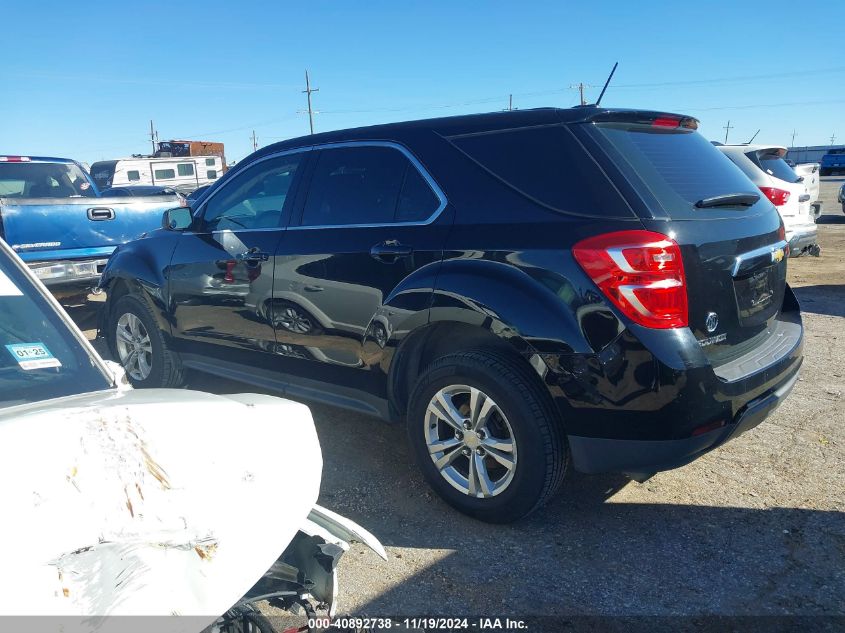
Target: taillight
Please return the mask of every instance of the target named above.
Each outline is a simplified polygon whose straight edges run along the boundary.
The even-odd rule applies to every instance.
[[[0,156],[0,162],[30,162],[31,159],[29,157],[21,156]]]
[[[788,201],[791,195],[789,191],[770,187],[760,187],[760,189],[769,200],[776,206],[782,206]]]
[[[603,234],[580,241],[573,248],[573,255],[578,263],[610,301],[634,322],[647,327],[663,329],[667,328],[686,327],[688,323],[688,304],[684,270],[679,246],[674,240],[663,234],[642,230],[633,230]]]

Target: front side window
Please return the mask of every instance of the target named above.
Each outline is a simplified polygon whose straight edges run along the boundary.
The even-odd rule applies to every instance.
[[[140,179],[140,172],[137,170],[131,170],[127,172],[127,177],[129,181],[139,181]]]
[[[154,171],[154,175],[156,179],[160,180],[175,179],[175,171],[172,169],[159,169]]]
[[[258,229],[279,227],[289,191],[302,158],[300,153],[268,159],[248,168],[230,180],[208,201],[203,214],[205,231]]]
[[[0,249],[0,408],[29,403],[70,395],[108,389],[111,383],[94,363],[93,359],[53,308],[37,290],[30,279],[13,262],[7,253]]]
[[[406,170],[411,163],[402,153],[394,148],[373,146],[369,147],[347,147],[320,150],[302,216],[302,226],[327,226],[392,223],[394,219]]]
[[[178,175],[181,176],[194,176],[194,168],[193,164],[187,163],[182,163],[177,165]]]

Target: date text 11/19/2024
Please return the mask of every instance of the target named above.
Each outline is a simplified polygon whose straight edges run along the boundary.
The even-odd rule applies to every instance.
[[[343,629],[387,630],[391,629],[398,630],[454,631],[463,630],[528,630],[528,625],[524,620],[504,617],[451,618],[445,617],[408,617],[402,618],[341,617],[333,619],[323,618],[315,618],[309,622],[309,627],[316,628],[327,628],[331,625]]]

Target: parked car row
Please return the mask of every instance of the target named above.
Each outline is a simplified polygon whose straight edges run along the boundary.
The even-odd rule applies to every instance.
[[[683,465],[760,423],[790,393],[802,362],[803,327],[797,302],[786,282],[787,255],[813,249],[815,226],[806,185],[783,161],[782,148],[771,146],[713,146],[698,133],[695,118],[666,113],[592,107],[540,109],[409,122],[319,134],[264,147],[184,206],[165,211],[160,228],[115,249],[99,283],[108,297],[101,314],[101,331],[135,387],[172,387],[184,384],[188,370],[200,370],[248,382],[298,398],[321,401],[405,423],[414,457],[430,485],[458,510],[488,522],[514,521],[542,505],[556,491],[569,467],[588,473],[619,471],[641,480],[658,471]]]
[[[819,186],[817,178],[813,183],[813,193],[808,187],[807,176],[800,176],[783,159],[787,151],[785,147],[775,146],[742,144],[744,145],[718,145],[719,149],[751,180],[776,207],[783,220],[791,255],[796,256],[806,253],[816,255],[820,254],[813,204],[818,198]]]

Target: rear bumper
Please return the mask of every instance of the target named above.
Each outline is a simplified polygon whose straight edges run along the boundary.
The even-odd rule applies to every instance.
[[[805,225],[801,225],[789,228],[786,234],[786,238],[789,244],[791,254],[799,254],[808,247],[818,243],[817,230],[817,225],[813,222]]]
[[[96,287],[99,281],[100,275],[108,260],[106,257],[102,259],[76,260],[64,260],[40,262],[27,262],[29,267],[42,282],[50,289],[58,288],[64,290],[76,288],[82,290]]]
[[[732,422],[720,428],[688,438],[669,440],[625,440],[568,436],[573,463],[578,471],[590,474],[605,472],[624,472],[634,476],[647,476],[656,472],[675,468],[688,464],[707,452],[757,426],[777,408],[790,393],[798,379],[799,369],[797,366],[779,386],[751,401],[736,415]]]

